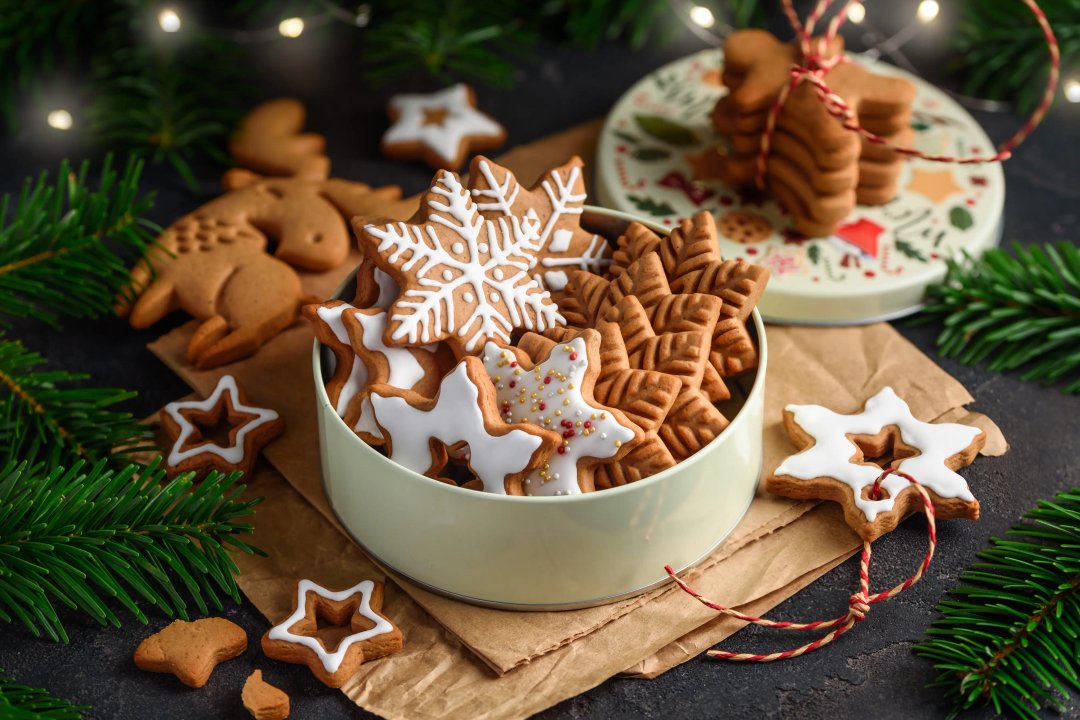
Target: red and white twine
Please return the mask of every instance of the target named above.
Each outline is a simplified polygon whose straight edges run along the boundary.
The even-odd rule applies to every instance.
[[[830,89],[825,79],[829,71],[847,59],[843,54],[827,59],[827,49],[847,17],[848,9],[855,4],[861,4],[864,0],[847,0],[842,9],[832,19],[825,33],[814,41],[812,37],[814,27],[835,0],[819,0],[804,24],[799,19],[791,0],[782,0],[784,11],[795,33],[800,55],[799,61],[791,66],[789,83],[784,85],[769,111],[761,139],[756,168],[756,184],[761,189],[765,188],[766,164],[774,131],[781,111],[792,91],[803,81],[810,83],[829,114],[837,118],[847,130],[858,133],[868,142],[890,148],[898,154],[936,162],[959,164],[976,164],[1002,161],[1011,157],[1012,151],[1023,142],[1042,121],[1054,98],[1060,74],[1060,54],[1059,45],[1045,14],[1035,0],[1021,0],[1032,12],[1047,44],[1050,68],[1043,96],[1035,111],[1013,135],[999,146],[993,156],[957,156],[928,154],[910,147],[896,145],[858,125],[855,111],[838,95]]]
[[[680,579],[670,565],[665,566],[665,570],[681,589],[706,606],[722,614],[748,623],[771,628],[804,631],[820,629],[830,629],[828,633],[810,642],[790,650],[765,654],[737,653],[714,649],[707,652],[709,657],[746,662],[769,662],[797,657],[827,644],[844,634],[866,617],[872,605],[895,596],[906,590],[918,581],[929,567],[936,547],[936,533],[935,512],[929,495],[920,483],[913,477],[894,468],[885,470],[875,481],[870,492],[871,499],[879,499],[881,482],[890,475],[897,475],[909,481],[921,496],[928,525],[928,549],[917,571],[901,583],[885,591],[871,594],[869,588],[869,566],[871,555],[871,542],[864,541],[859,572],[859,590],[849,597],[847,614],[834,619],[802,623],[770,620],[745,614],[707,599]]]

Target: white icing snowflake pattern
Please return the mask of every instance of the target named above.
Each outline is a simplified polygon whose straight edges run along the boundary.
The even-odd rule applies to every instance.
[[[784,409],[794,414],[794,421],[815,440],[813,446],[785,459],[774,474],[806,480],[822,477],[835,478],[852,488],[855,504],[872,523],[880,512],[892,511],[896,497],[910,485],[907,479],[891,474],[881,484],[886,496],[876,501],[863,497],[863,488],[872,485],[882,472],[877,465],[862,465],[849,461],[859,452],[850,435],[876,435],[887,426],[896,426],[904,443],[920,453],[902,460],[897,469],[913,476],[925,487],[943,498],[958,498],[969,503],[975,499],[964,478],[946,466],[946,460],[968,448],[981,431],[975,427],[953,423],[927,423],[914,418],[908,405],[887,386],[866,402],[862,413],[843,415],[819,405],[789,405]]]
[[[609,458],[615,456],[623,445],[635,438],[635,431],[619,423],[608,408],[589,403],[582,394],[582,380],[588,371],[588,358],[585,340],[577,338],[568,343],[556,346],[545,361],[528,370],[519,366],[515,355],[493,343],[486,344],[482,357],[485,367],[495,386],[503,419],[510,423],[528,422],[559,433],[564,439],[546,464],[526,477],[523,488],[528,495],[554,496],[580,494],[578,482],[578,463],[583,458]]]
[[[539,267],[533,276],[550,290],[562,290],[568,280],[568,270],[579,269],[602,275],[611,264],[611,250],[605,238],[580,228],[580,218],[586,198],[580,158],[574,158],[569,162],[548,172],[539,183],[540,190],[523,191],[514,175],[507,170],[484,159],[479,159],[475,164],[476,171],[470,177],[470,189],[480,211],[488,216],[504,217],[523,216],[539,225]],[[530,201],[538,199],[540,211],[530,205]]]
[[[408,279],[390,310],[389,340],[401,344],[426,344],[449,338],[460,341],[467,352],[472,352],[490,338],[509,342],[511,331],[518,328],[540,331],[565,323],[550,295],[529,275],[539,248],[536,222],[514,216],[484,219],[456,175],[444,170],[425,196],[426,220],[422,225],[399,222],[384,226],[368,225],[363,235],[369,242],[373,239],[380,258]]]

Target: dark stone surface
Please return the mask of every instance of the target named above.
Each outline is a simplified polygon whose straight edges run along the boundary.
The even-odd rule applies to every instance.
[[[899,598],[876,606],[865,623],[827,649],[796,660],[764,666],[737,666],[698,658],[652,681],[615,679],[543,713],[544,718],[613,717],[820,717],[931,718],[943,715],[938,693],[923,686],[934,676],[931,666],[909,652],[935,614],[934,607],[991,535],[1000,534],[1039,498],[1080,483],[1080,400],[1037,385],[940,360],[975,396],[973,408],[995,418],[1013,447],[1003,459],[980,459],[965,473],[982,503],[982,521],[944,523],[935,563],[924,580]],[[305,669],[264,660],[254,645],[242,658],[220,666],[205,689],[191,692],[170,676],[141,673],[130,657],[139,640],[168,622],[152,612],[148,628],[125,616],[121,629],[100,628],[80,616],[64,615],[73,641],[67,647],[31,638],[20,626],[0,626],[0,666],[27,683],[46,686],[58,695],[92,705],[95,719],[245,717],[238,698],[243,680],[256,665],[292,696],[294,717],[366,717],[340,694],[320,686]],[[425,187],[431,173],[424,167],[382,160],[377,151],[388,89],[370,89],[357,70],[363,52],[352,39],[317,40],[313,34],[293,43],[279,42],[253,48],[252,100],[292,93],[309,104],[311,129],[326,134],[336,175],[377,184],[398,183],[409,194]],[[685,34],[670,45],[636,52],[610,45],[588,54],[545,43],[513,91],[480,90],[481,105],[507,125],[511,145],[533,140],[604,113],[628,86],[655,67],[702,47]],[[1077,107],[1061,104],[1006,169],[1008,184],[1005,238],[1038,244],[1057,238],[1080,239],[1080,145],[1077,141]],[[145,415],[188,390],[144,348],[166,327],[135,333],[116,319],[92,323],[71,323],[61,334],[21,321],[13,329],[29,346],[45,353],[54,365],[91,372],[99,383],[138,389],[132,412]],[[76,113],[76,130],[68,135],[43,132],[40,114],[17,135],[0,140],[0,191],[16,191],[23,177],[54,167],[59,157],[101,157],[78,133],[85,120]],[[857,583],[853,559],[770,613],[781,619],[811,619],[837,616]],[[875,588],[907,575],[921,557],[925,540],[924,524],[916,518],[875,545]],[[158,192],[153,218],[164,225],[200,203],[165,168],[149,168],[144,185]],[[782,649],[801,639],[751,627],[728,640],[724,647],[740,650]],[[267,622],[246,602],[225,612],[257,639]],[[922,69],[932,76],[941,58],[942,27],[917,42],[927,59]],[[934,330],[897,323],[898,330],[925,352],[933,354]],[[979,115],[992,136],[1000,140],[1016,125],[1015,117]],[[214,190],[218,169],[199,167],[208,194]],[[408,89],[432,89],[431,84],[417,79]],[[1080,704],[1072,700],[1068,715],[1080,715]]]

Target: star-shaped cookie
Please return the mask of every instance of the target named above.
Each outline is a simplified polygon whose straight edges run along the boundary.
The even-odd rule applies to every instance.
[[[234,623],[223,618],[211,617],[192,621],[176,620],[160,631],[144,639],[136,649],[133,658],[136,666],[145,671],[171,673],[187,686],[197,689],[205,685],[218,664],[241,655],[247,648],[247,636],[243,629]]]
[[[292,614],[265,633],[261,643],[264,654],[268,657],[296,664],[306,664],[317,678],[330,687],[339,688],[358,671],[362,664],[399,651],[403,645],[403,633],[381,612],[383,601],[383,582],[365,580],[346,590],[332,591],[310,580],[303,579],[296,582]],[[327,648],[318,636],[319,618],[336,627],[348,628],[349,633],[340,639],[335,648]]]
[[[203,473],[213,470],[224,472],[239,470],[250,473],[260,450],[284,431],[284,421],[276,411],[248,405],[244,393],[233,376],[224,374],[213,391],[205,400],[178,401],[167,404],[160,413],[160,421],[165,434],[172,444],[165,463],[167,472],[171,475],[192,471]],[[204,437],[204,432],[223,425],[228,427],[227,437],[221,441]]]
[[[489,116],[476,110],[475,92],[468,85],[458,84],[430,94],[404,94],[391,97],[388,109],[391,125],[382,138],[381,149],[386,156],[404,159],[421,158],[435,169],[458,170],[469,153],[499,147],[506,139],[505,129]]]
[[[980,506],[963,478],[954,471],[971,463],[985,442],[986,434],[978,428],[954,423],[927,423],[914,418],[907,404],[888,386],[866,401],[863,411],[847,416],[818,405],[788,405],[784,411],[784,423],[791,439],[802,451],[785,459],[765,484],[770,492],[799,499],[830,499],[843,505],[847,522],[868,542],[894,529],[900,520],[921,507],[921,497],[905,477],[890,475],[881,484],[881,497],[871,496],[872,487],[885,466],[894,467],[915,478],[927,490],[939,519],[962,517],[978,519]]]

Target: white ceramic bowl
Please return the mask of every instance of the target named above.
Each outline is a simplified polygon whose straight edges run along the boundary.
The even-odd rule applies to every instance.
[[[752,326],[760,348],[760,364],[753,376],[732,384],[733,395],[743,395],[742,406],[727,428],[703,450],[673,468],[639,482],[613,489],[568,497],[518,497],[487,494],[441,483],[401,467],[359,439],[335,413],[322,383],[324,356],[317,342],[313,354],[323,482],[327,496],[343,526],[377,563],[419,585],[468,602],[501,608],[537,610],[565,609],[600,604],[643,592],[666,579],[665,563],[681,571],[704,559],[736,526],[754,496],[761,470],[764,388],[767,348],[763,321],[755,309]],[[582,221],[593,230],[614,237],[634,218],[623,213],[588,207]]]

